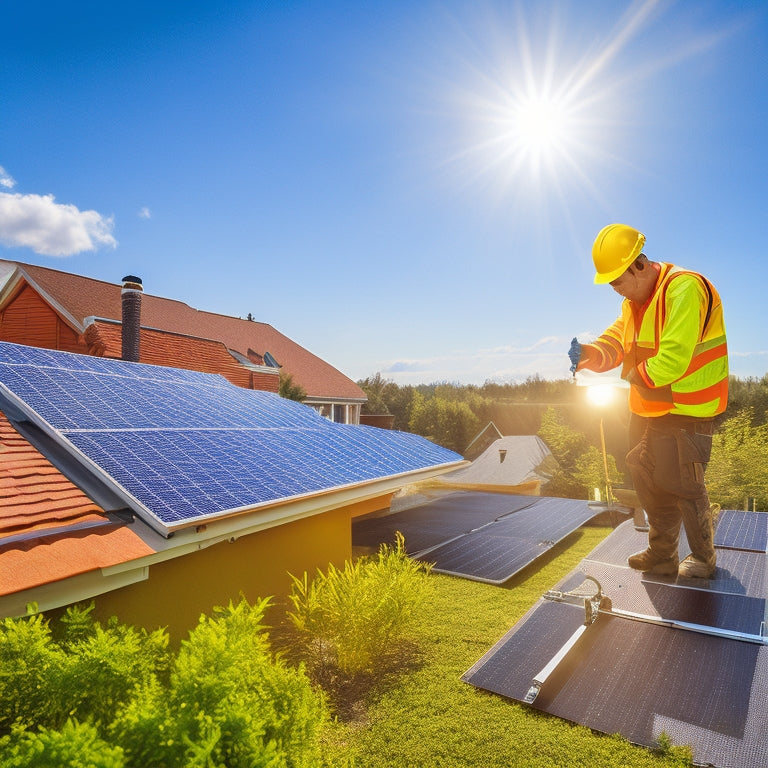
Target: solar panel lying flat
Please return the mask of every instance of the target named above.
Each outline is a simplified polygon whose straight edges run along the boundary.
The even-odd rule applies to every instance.
[[[768,547],[768,513],[762,512],[756,512],[746,515],[737,511],[727,510],[720,513],[715,536],[715,546],[764,552]]]
[[[162,533],[264,504],[461,461],[460,456],[418,436],[368,427],[334,424],[306,406],[263,392],[238,388],[219,376],[183,370],[116,361],[0,343],[0,405],[18,421],[28,419],[120,494],[131,508]]]
[[[491,649],[462,678],[474,686],[520,701],[530,701],[533,679],[544,678],[532,707],[606,733],[619,733],[635,743],[654,747],[663,731],[677,744],[692,746],[695,762],[728,768],[768,766],[765,736],[768,730],[768,640],[763,634],[766,615],[766,552],[718,548],[718,568],[713,579],[677,580],[672,577],[649,577],[616,562],[619,554],[636,547],[639,534],[625,522],[552,591],[546,595]],[[583,583],[587,575],[598,580],[611,602],[585,630],[585,608],[565,601],[563,596]],[[735,519],[752,513],[734,513],[724,518],[730,525],[752,527],[754,518]],[[557,665],[548,664],[574,635],[579,637]]]
[[[503,583],[599,512],[583,501],[556,498],[473,492],[456,492],[442,498],[386,516],[353,523],[353,544],[371,546],[394,539],[395,530],[404,534],[407,551],[415,558],[433,564],[433,571],[496,584]]]
[[[534,503],[463,536],[419,555],[418,559],[433,563],[433,571],[463,577],[487,583],[502,584],[569,534],[595,516],[599,512],[583,501],[557,498],[539,497]]]
[[[394,513],[379,517],[354,520],[352,528],[353,545],[359,546],[376,547],[380,544],[393,542],[397,531],[403,534],[407,551],[413,555],[479,528],[536,502],[539,497],[464,491],[456,491]]]

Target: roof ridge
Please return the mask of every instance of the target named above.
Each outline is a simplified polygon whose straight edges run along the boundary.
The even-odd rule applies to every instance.
[[[143,298],[160,300],[166,302],[170,302],[181,305],[195,312],[245,323],[253,323],[275,329],[269,322],[253,320],[210,310],[200,309],[182,300],[143,291]],[[40,265],[30,264],[14,260],[0,259],[0,261],[15,265],[21,272],[26,273],[27,269],[38,270],[74,277],[103,285],[120,288],[121,283],[88,276]],[[114,320],[111,318],[97,318],[104,320]],[[113,321],[120,322],[118,319]]]

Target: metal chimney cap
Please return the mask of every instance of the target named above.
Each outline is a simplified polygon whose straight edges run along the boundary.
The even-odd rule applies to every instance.
[[[142,284],[142,278],[132,275],[128,275],[122,278],[123,283],[132,283],[137,284],[141,286]]]

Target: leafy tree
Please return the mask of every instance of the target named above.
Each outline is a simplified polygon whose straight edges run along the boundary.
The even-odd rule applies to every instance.
[[[123,750],[104,741],[99,735],[95,727],[86,723],[78,723],[69,719],[59,731],[42,727],[35,731],[16,726],[11,734],[0,739],[0,763],[6,768],[60,768],[67,766],[89,768],[124,768],[125,764]]]
[[[756,506],[763,510],[768,509],[768,424],[753,425],[754,413],[752,408],[745,408],[723,423],[713,438],[712,456],[706,474],[708,488],[711,499],[726,508],[744,508],[748,499],[755,499]]]
[[[590,445],[585,453],[578,457],[575,462],[572,475],[574,481],[586,490],[587,496],[591,496],[592,489],[597,488],[602,490],[606,488],[605,466],[603,460],[603,456],[600,450],[594,446]],[[623,475],[617,469],[615,458],[607,454],[608,474],[612,485],[619,485],[623,480]]]
[[[365,393],[367,397],[367,401],[362,408],[363,412],[369,414],[389,414],[390,412],[387,402],[389,392],[398,387],[394,383],[383,378],[378,371],[373,377],[369,377],[357,383]]]
[[[283,398],[300,402],[303,402],[307,395],[306,390],[300,385],[294,381],[292,374],[284,373],[281,371],[279,375],[279,385],[278,394]]]
[[[204,616],[175,656],[167,652],[168,635],[161,629],[151,633],[110,620],[105,627],[91,619],[92,606],[70,608],[53,635],[48,620],[40,616],[0,620],[0,766],[92,766],[96,768],[207,768],[211,766],[312,768],[321,762],[320,731],[327,719],[323,697],[313,691],[304,670],[292,668],[271,654],[263,619],[268,599],[252,606],[243,600],[237,605],[215,610],[213,617]]]
[[[198,625],[185,640],[172,664],[169,689],[154,676],[138,686],[131,702],[120,711],[109,731],[128,756],[128,765],[187,768],[225,765],[234,768],[253,768],[279,766],[290,768],[311,768],[319,763],[320,751],[319,733],[326,716],[322,700],[312,689],[302,669],[293,669],[271,655],[263,618],[269,599],[252,606],[242,599],[238,604],[216,609],[213,617],[202,616]]]
[[[729,382],[729,393],[728,406],[722,421],[732,418],[745,409],[751,409],[751,416],[753,425],[765,423],[768,409],[768,373],[760,379],[755,378],[739,379],[731,375]]]
[[[407,557],[403,535],[398,533],[395,546],[381,545],[377,555],[346,562],[343,570],[330,565],[326,572],[319,571],[311,582],[306,572],[301,579],[292,575],[293,585],[289,598],[294,610],[287,612],[296,634],[293,650],[307,665],[314,678],[326,684],[336,675],[349,676],[373,673],[383,657],[398,650],[415,630],[414,621],[418,612],[431,593],[432,582],[426,578],[431,566]]]
[[[428,399],[416,391],[411,406],[410,431],[427,437],[443,446],[461,453],[480,429],[480,421],[465,401],[447,400],[437,395]]]
[[[553,477],[549,487],[552,494],[572,498],[589,498],[593,488],[605,488],[605,474],[601,450],[589,444],[586,436],[568,426],[553,408],[549,407],[543,414],[541,427],[538,434],[550,449],[559,466]],[[614,457],[608,454],[609,476],[612,484],[621,482],[623,478],[617,469]]]

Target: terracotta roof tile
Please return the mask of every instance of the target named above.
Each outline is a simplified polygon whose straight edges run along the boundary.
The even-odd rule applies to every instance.
[[[8,594],[95,569],[124,562],[152,553],[152,549],[127,526],[112,523],[104,511],[63,475],[18,432],[0,411],[0,595]],[[79,530],[84,526],[98,524],[98,528]]]
[[[141,323],[143,327],[219,341],[246,357],[250,349],[261,355],[268,351],[311,397],[365,400],[365,394],[356,383],[332,366],[287,337],[268,324],[197,310],[182,302],[145,293],[142,298]],[[91,316],[120,321],[122,316],[121,295],[119,285],[42,267],[15,262],[9,262],[18,265],[48,296],[71,314],[81,326],[80,331],[84,331],[84,319]]]
[[[222,375],[235,385],[246,388],[267,389],[276,393],[279,388],[279,372],[256,372],[240,364],[229,352],[222,342],[152,329],[142,328],[140,332],[140,362],[149,364],[167,366]],[[122,329],[119,323],[96,320],[87,327],[84,340],[97,355],[119,360],[122,352]]]

